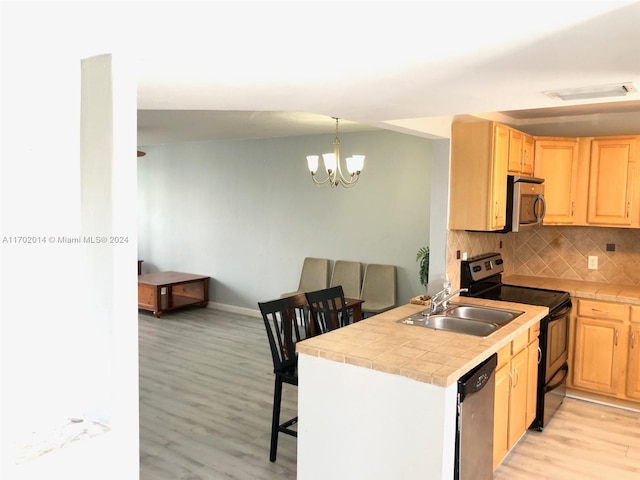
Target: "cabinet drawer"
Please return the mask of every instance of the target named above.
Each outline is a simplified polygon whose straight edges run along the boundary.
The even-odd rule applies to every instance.
[[[586,300],[580,299],[578,302],[578,316],[584,317],[613,319],[614,320],[627,320],[629,315],[629,309],[627,305],[591,300]]]
[[[539,337],[540,331],[540,321],[533,326],[529,329],[528,339],[528,343],[532,342]]]
[[[516,355],[525,348],[526,348],[529,342],[529,331],[526,331],[514,339],[511,344],[512,348],[511,349],[511,354]]]
[[[510,361],[511,357],[511,342],[500,349],[497,353],[497,365],[496,370],[500,369],[501,367],[505,365]]]
[[[634,323],[640,323],[640,306],[632,306],[631,309],[631,321]]]

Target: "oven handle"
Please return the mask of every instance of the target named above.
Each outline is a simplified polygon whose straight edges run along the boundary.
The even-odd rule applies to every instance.
[[[570,302],[568,305],[564,307],[561,311],[557,312],[554,312],[550,320],[551,321],[553,321],[563,317],[568,314],[571,310],[572,309],[572,305]]]
[[[563,383],[568,374],[568,366],[569,365],[565,364],[555,373],[553,378],[558,375],[559,372],[564,372],[561,379],[557,382],[554,384],[545,386],[545,393],[547,393],[553,390]]]

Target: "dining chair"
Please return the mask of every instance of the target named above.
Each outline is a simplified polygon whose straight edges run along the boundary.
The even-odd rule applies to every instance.
[[[336,260],[332,272],[331,279],[329,285],[330,287],[342,285],[345,297],[352,298],[360,298],[362,282],[361,267],[361,263],[359,262],[340,260]]]
[[[296,416],[280,424],[280,418],[283,384],[298,386],[297,363],[297,355],[295,351],[295,346],[297,342],[311,335],[306,321],[309,317],[304,314],[301,319],[295,314],[302,309],[307,310],[307,302],[304,294],[299,294],[294,296],[258,303],[264,322],[272,356],[275,378],[270,445],[270,462],[276,462],[278,435],[282,433],[297,437],[297,431],[290,428],[298,422],[298,416]],[[299,323],[303,323],[305,335],[301,335]]]
[[[328,332],[344,326],[349,323],[349,316],[342,286],[336,286],[312,292],[306,292],[306,297],[312,322],[310,328],[315,329],[313,333],[320,334]]]
[[[368,314],[372,315],[377,314],[395,307],[396,305],[396,267],[393,265],[375,264],[368,264],[365,269],[361,294],[360,298],[364,301],[362,308],[363,318]]]
[[[329,267],[329,259],[306,257],[303,262],[298,288],[296,291],[281,294],[281,298],[282,298],[300,293],[326,288],[328,287]]]

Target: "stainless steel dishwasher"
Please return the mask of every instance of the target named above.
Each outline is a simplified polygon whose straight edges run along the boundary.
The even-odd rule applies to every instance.
[[[493,438],[494,416],[495,380],[495,370],[497,363],[497,355],[495,354],[458,379],[458,392],[454,480],[491,480],[493,476]]]

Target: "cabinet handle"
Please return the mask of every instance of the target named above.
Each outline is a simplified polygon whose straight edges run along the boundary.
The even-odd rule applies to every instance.
[[[592,308],[592,310],[595,314],[596,313],[607,315],[610,313],[608,310],[603,310],[595,308]]]
[[[619,332],[617,328],[615,331],[614,345],[617,346],[618,344],[618,340]]]
[[[626,214],[626,218],[629,218],[630,210],[630,202],[628,202],[627,205]]]
[[[512,387],[512,389],[516,388],[519,382],[519,373],[517,368],[514,369],[515,375],[515,381]]]
[[[541,347],[538,347],[538,359],[537,363],[540,364],[542,359],[542,354]]]
[[[499,204],[496,200],[495,205],[495,218],[497,221],[499,213],[499,207],[498,209]]]
[[[573,200],[571,203],[571,212],[570,216],[573,217],[574,215],[575,207],[575,203]]]
[[[631,338],[631,349],[634,349],[635,347],[635,332],[633,332]]]

